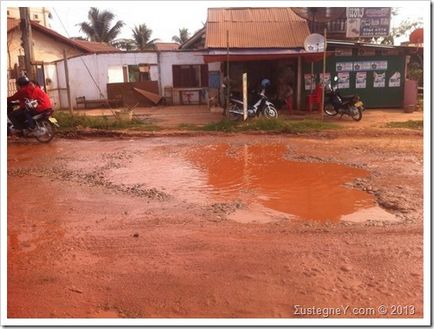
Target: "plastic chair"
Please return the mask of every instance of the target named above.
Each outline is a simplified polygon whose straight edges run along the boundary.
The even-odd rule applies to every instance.
[[[313,105],[317,105],[319,110],[322,102],[323,89],[322,87],[318,85],[311,94],[307,95],[306,99],[309,113],[310,112],[312,112],[312,109]]]

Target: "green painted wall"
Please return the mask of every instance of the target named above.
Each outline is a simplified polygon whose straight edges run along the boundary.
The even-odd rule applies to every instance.
[[[356,71],[350,71],[350,88],[340,89],[342,95],[351,95],[355,94],[359,95],[364,102],[367,108],[398,108],[403,106],[405,75],[404,77],[405,61],[405,56],[401,55],[387,56],[375,55],[377,56],[332,56],[327,58],[326,68],[326,72],[331,73],[331,79],[336,75],[336,62],[374,61],[388,61],[385,80],[385,87],[373,88],[373,71],[366,71],[367,75],[366,88],[355,88]],[[304,74],[311,72],[311,63],[303,63],[302,88],[302,107],[306,108],[305,100],[306,96],[310,92],[305,90],[304,78]],[[400,72],[401,76],[400,87],[389,87],[389,78],[396,72]],[[320,62],[314,63],[314,72],[316,75],[316,83],[319,83],[319,74],[323,69],[323,64],[321,60]],[[377,70],[377,74],[385,71]]]

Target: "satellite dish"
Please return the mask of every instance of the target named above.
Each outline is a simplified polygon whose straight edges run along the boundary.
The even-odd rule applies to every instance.
[[[304,43],[304,47],[307,52],[324,52],[325,46],[325,38],[321,35],[316,33],[312,33],[314,34],[310,34],[305,40]]]

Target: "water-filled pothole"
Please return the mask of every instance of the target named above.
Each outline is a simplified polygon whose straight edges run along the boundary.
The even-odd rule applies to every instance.
[[[142,183],[160,189],[185,201],[206,204],[217,202],[230,203],[234,201],[241,202],[243,206],[228,215],[230,219],[246,222],[266,222],[283,219],[300,219],[335,222],[341,220],[355,221],[376,220],[394,220],[394,216],[377,207],[373,195],[344,185],[350,181],[370,174],[365,170],[334,163],[313,163],[291,161],[287,159],[288,147],[282,144],[243,144],[239,145],[215,144],[211,145],[182,146],[176,149],[161,147],[152,148],[139,158],[133,159],[126,167],[115,169],[108,178],[119,183],[132,184]]]
[[[372,195],[362,191],[345,187],[344,184],[357,178],[367,176],[367,171],[338,164],[328,163],[314,163],[296,162],[285,159],[286,146],[279,144],[262,144],[244,145],[236,147],[225,144],[220,144],[197,148],[188,152],[187,157],[195,167],[205,174],[207,178],[205,184],[206,190],[219,197],[245,200],[250,206],[251,211],[244,209],[231,217],[244,223],[250,221],[249,217],[258,222],[266,222],[278,217],[309,219],[319,221],[337,221],[341,219],[360,221],[360,212],[370,209],[367,213],[373,218],[393,216],[375,206],[375,201]],[[262,211],[262,216],[257,216],[261,209],[273,209],[273,213]],[[356,220],[351,214],[359,214]]]

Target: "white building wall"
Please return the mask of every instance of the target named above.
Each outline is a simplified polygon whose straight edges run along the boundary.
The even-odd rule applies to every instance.
[[[68,67],[72,101],[75,108],[76,104],[76,98],[83,96],[89,99],[94,99],[107,98],[107,83],[109,83],[109,68],[116,71],[114,75],[117,81],[121,78],[119,69],[124,65],[150,64],[150,79],[156,81],[162,80],[159,82],[160,94],[163,94],[165,87],[173,87],[172,65],[191,65],[204,64],[203,56],[207,52],[161,52],[159,58],[156,52],[145,52],[143,53],[119,53],[97,54],[85,55],[68,59]],[[53,84],[50,89],[66,88],[65,72],[63,61],[59,61],[47,66],[46,72],[46,76],[52,80]],[[68,108],[67,94],[66,90],[55,90],[49,93],[57,107]],[[208,67],[210,71],[220,71],[220,63],[209,63]]]
[[[203,55],[206,53],[202,52],[164,52],[160,54],[161,81],[161,86],[164,91],[164,87],[173,87],[172,65],[187,65],[204,64]]]

